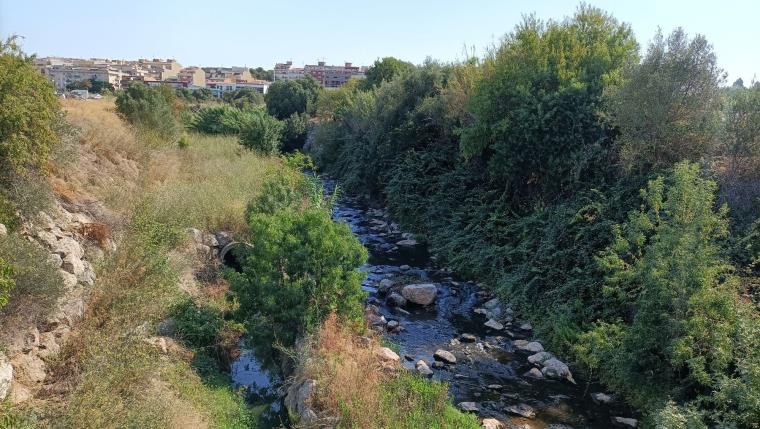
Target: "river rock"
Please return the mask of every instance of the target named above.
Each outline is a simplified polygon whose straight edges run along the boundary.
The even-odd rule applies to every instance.
[[[614,396],[606,393],[601,392],[597,392],[595,393],[591,393],[590,395],[593,401],[598,404],[610,404],[614,402],[615,400]]]
[[[529,323],[523,323],[519,328],[519,329],[527,331],[532,331],[532,325]]]
[[[7,359],[4,354],[0,354],[0,401],[4,400],[7,396],[10,390],[13,377],[13,367]]]
[[[519,404],[517,405],[512,405],[505,408],[505,412],[506,411],[512,414],[520,416],[526,418],[531,419],[535,418],[536,414],[535,410],[530,406],[526,404]]]
[[[384,361],[389,362],[400,362],[400,356],[388,347],[380,347],[376,352],[379,357]]]
[[[396,329],[400,326],[398,321],[394,320],[391,320],[387,322],[386,328],[388,331],[392,331]]]
[[[503,324],[500,323],[492,319],[489,319],[488,321],[484,323],[484,327],[485,326],[491,329],[498,330],[503,330],[504,328]]]
[[[471,343],[477,341],[477,337],[475,335],[467,333],[464,333],[460,335],[460,340],[463,342]]]
[[[620,427],[631,428],[635,428],[639,425],[637,420],[632,418],[618,417],[613,417],[612,420],[613,424]]]
[[[408,265],[404,264],[405,265],[402,265],[398,268],[402,271],[407,271],[411,269],[412,268]]]
[[[411,239],[406,239],[396,242],[396,245],[402,247],[413,247],[418,245],[418,243],[416,240],[409,238]]]
[[[554,357],[551,353],[544,351],[543,351],[532,355],[528,357],[528,362],[535,365],[543,365],[544,363],[545,362]]]
[[[433,371],[432,371],[424,360],[418,360],[415,365],[417,372],[421,375],[426,377],[431,376],[433,375]]]
[[[555,358],[551,358],[543,363],[542,373],[545,377],[553,379],[565,379],[575,384],[574,380],[568,366],[563,362]]]
[[[405,286],[404,287],[401,292],[403,297],[410,302],[421,305],[429,305],[435,300],[437,293],[437,289],[435,285],[431,283],[423,283],[419,284],[413,284]]]
[[[379,282],[378,287],[378,294],[384,295],[385,294],[393,287],[394,283],[391,279],[383,279]]]
[[[387,322],[384,316],[379,313],[379,309],[373,305],[367,305],[365,309],[365,313],[364,317],[368,324],[372,326],[384,326]]]
[[[503,429],[504,425],[498,420],[493,418],[486,418],[482,420],[481,424],[484,429]]]
[[[438,349],[434,354],[434,359],[440,361],[451,364],[455,364],[457,360],[453,353],[450,352],[442,349]]]
[[[444,363],[440,361],[434,360],[431,364],[430,366],[433,368],[437,369],[441,369],[445,368],[445,364]]]
[[[388,306],[395,307],[401,307],[406,306],[407,302],[407,300],[401,295],[395,292],[393,292],[386,298],[386,302]]]
[[[545,350],[541,344],[541,343],[534,341],[530,342],[523,340],[513,340],[513,345],[520,350],[535,353],[540,352]]]
[[[479,411],[479,407],[477,403],[473,402],[461,402],[456,405],[463,411],[468,412],[477,412]]]
[[[539,379],[543,379],[544,377],[543,373],[539,369],[534,367],[535,368],[532,368],[523,375],[526,377],[530,377]]]

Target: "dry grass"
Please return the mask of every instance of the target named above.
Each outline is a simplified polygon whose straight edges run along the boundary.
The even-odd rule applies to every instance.
[[[448,388],[446,384],[427,380],[401,370],[397,364],[381,363],[376,351],[381,345],[377,336],[361,337],[341,324],[334,315],[327,319],[312,341],[312,347],[305,361],[306,377],[315,379],[318,390],[311,405],[323,415],[340,417],[339,428],[415,429],[419,428],[438,429],[475,429],[481,427],[476,416],[461,413],[452,406],[448,397]]]
[[[150,200],[158,215],[163,221],[211,231],[226,230],[240,233],[247,228],[243,214],[248,203],[256,194],[265,178],[279,168],[279,161],[272,158],[263,158],[241,147],[233,137],[189,135],[190,145],[187,149],[174,148],[165,150],[153,157],[148,175],[150,186]]]

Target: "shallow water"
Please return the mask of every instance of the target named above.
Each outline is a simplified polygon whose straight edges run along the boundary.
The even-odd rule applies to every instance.
[[[534,378],[523,375],[534,366],[526,361],[530,353],[515,350],[511,342],[516,339],[530,339],[531,331],[520,331],[518,321],[507,327],[513,336],[484,327],[485,317],[472,311],[489,298],[472,282],[462,281],[435,266],[423,245],[405,247],[394,244],[406,238],[384,210],[369,208],[351,196],[342,196],[334,209],[334,219],[347,223],[357,237],[368,249],[370,255],[369,262],[361,268],[368,273],[362,287],[369,295],[369,302],[375,304],[386,319],[398,321],[403,328],[401,332],[384,334],[393,342],[399,345],[403,366],[413,370],[416,361],[422,359],[431,365],[436,349],[445,349],[457,355],[457,364],[434,370],[433,379],[448,382],[454,404],[464,401],[477,402],[480,416],[497,418],[525,428],[610,428],[612,416],[630,416],[632,412],[623,402],[600,406],[591,399],[590,392],[603,392],[601,387],[576,378],[576,385],[569,382]],[[403,284],[423,282],[435,283],[438,291],[436,302],[428,307],[409,305],[401,311],[385,304],[385,300],[377,292],[377,284],[386,277]],[[504,408],[520,404],[530,405],[536,412],[535,418],[529,419],[510,415]],[[452,344],[451,340],[459,338],[464,332],[477,336],[477,342]],[[329,191],[334,188],[334,182],[327,181],[326,186]],[[502,385],[500,389],[489,388],[488,385]]]

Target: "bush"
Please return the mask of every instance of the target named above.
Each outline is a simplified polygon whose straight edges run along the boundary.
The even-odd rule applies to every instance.
[[[116,100],[117,111],[129,122],[148,131],[156,133],[161,138],[168,141],[174,138],[180,129],[171,103],[175,100],[168,100],[160,88],[151,88],[140,82],[133,82],[129,87],[118,94]]]
[[[274,82],[269,88],[265,97],[268,112],[277,119],[284,120],[294,114],[309,113],[313,113],[318,95],[323,91],[319,83],[311,75],[304,78],[296,80],[283,80]]]
[[[5,236],[0,236],[0,260],[4,261],[4,268],[0,266],[0,271],[4,272],[5,280],[0,281],[5,287],[0,286],[0,294],[5,296],[4,300],[7,304],[0,314],[0,320],[12,317],[23,317],[32,321],[37,321],[46,315],[63,291],[62,281],[55,267],[49,258],[49,254],[35,243],[30,242],[17,234],[9,234]],[[8,278],[16,286],[9,289]]]
[[[354,237],[347,225],[334,222],[326,208],[310,205],[277,207],[269,203],[278,199],[265,196],[268,191],[282,189],[278,185],[265,187],[260,200],[267,202],[252,205],[248,219],[251,230],[249,242],[255,245],[242,256],[242,273],[230,273],[231,288],[237,296],[240,303],[239,314],[253,327],[249,331],[290,347],[298,336],[315,328],[332,312],[349,321],[360,322],[362,317],[362,301],[364,294],[360,286],[363,275],[356,270],[367,258],[366,250]],[[308,201],[308,195],[292,198],[292,200]],[[264,211],[254,211],[259,207]]]
[[[53,148],[59,143],[60,139],[56,131],[56,124],[61,121],[61,114],[52,83],[34,68],[32,58],[25,55],[16,43],[16,39],[12,37],[5,42],[0,42],[0,168],[4,171],[11,170],[17,172],[26,171],[29,167],[44,168]]]
[[[197,306],[192,300],[188,299],[175,306],[171,313],[176,322],[177,331],[179,335],[188,346],[195,348],[205,348],[213,345],[219,332],[222,328],[224,324],[218,310],[210,307],[202,306]]]
[[[197,112],[191,121],[190,128],[196,131],[209,134],[238,135],[254,120],[258,114],[254,109],[243,110],[229,106],[215,106],[204,108]]]
[[[291,152],[297,150],[302,149],[306,140],[309,121],[309,116],[306,114],[297,114],[295,113],[283,121],[282,148],[283,152]]]
[[[11,292],[15,286],[15,282],[13,279],[13,267],[0,258],[0,310],[8,303],[10,296]]]
[[[283,123],[261,110],[257,109],[252,111],[250,120],[242,130],[240,137],[240,143],[245,147],[263,155],[272,155],[278,153],[280,148],[283,129]]]

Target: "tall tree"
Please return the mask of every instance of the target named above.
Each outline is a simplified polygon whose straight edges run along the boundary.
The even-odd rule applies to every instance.
[[[370,89],[379,86],[382,82],[389,81],[402,74],[411,71],[414,67],[414,65],[408,62],[402,61],[393,57],[386,57],[375,61],[373,65],[367,70],[365,79],[362,83],[363,89]]]
[[[658,169],[666,168],[681,160],[697,160],[709,150],[714,143],[718,124],[720,101],[720,85],[724,78],[711,46],[701,34],[690,39],[682,28],[674,30],[666,39],[659,31],[650,45],[646,56],[639,65],[634,65],[626,71],[626,83],[611,92],[610,104],[621,133],[620,144],[620,154],[625,166],[631,170],[645,171],[651,168]]]
[[[316,106],[316,101],[319,93],[323,90],[318,82],[312,76],[308,76],[302,79],[294,80],[277,81],[270,86],[265,98],[268,112],[282,121],[295,113],[312,113]]]

